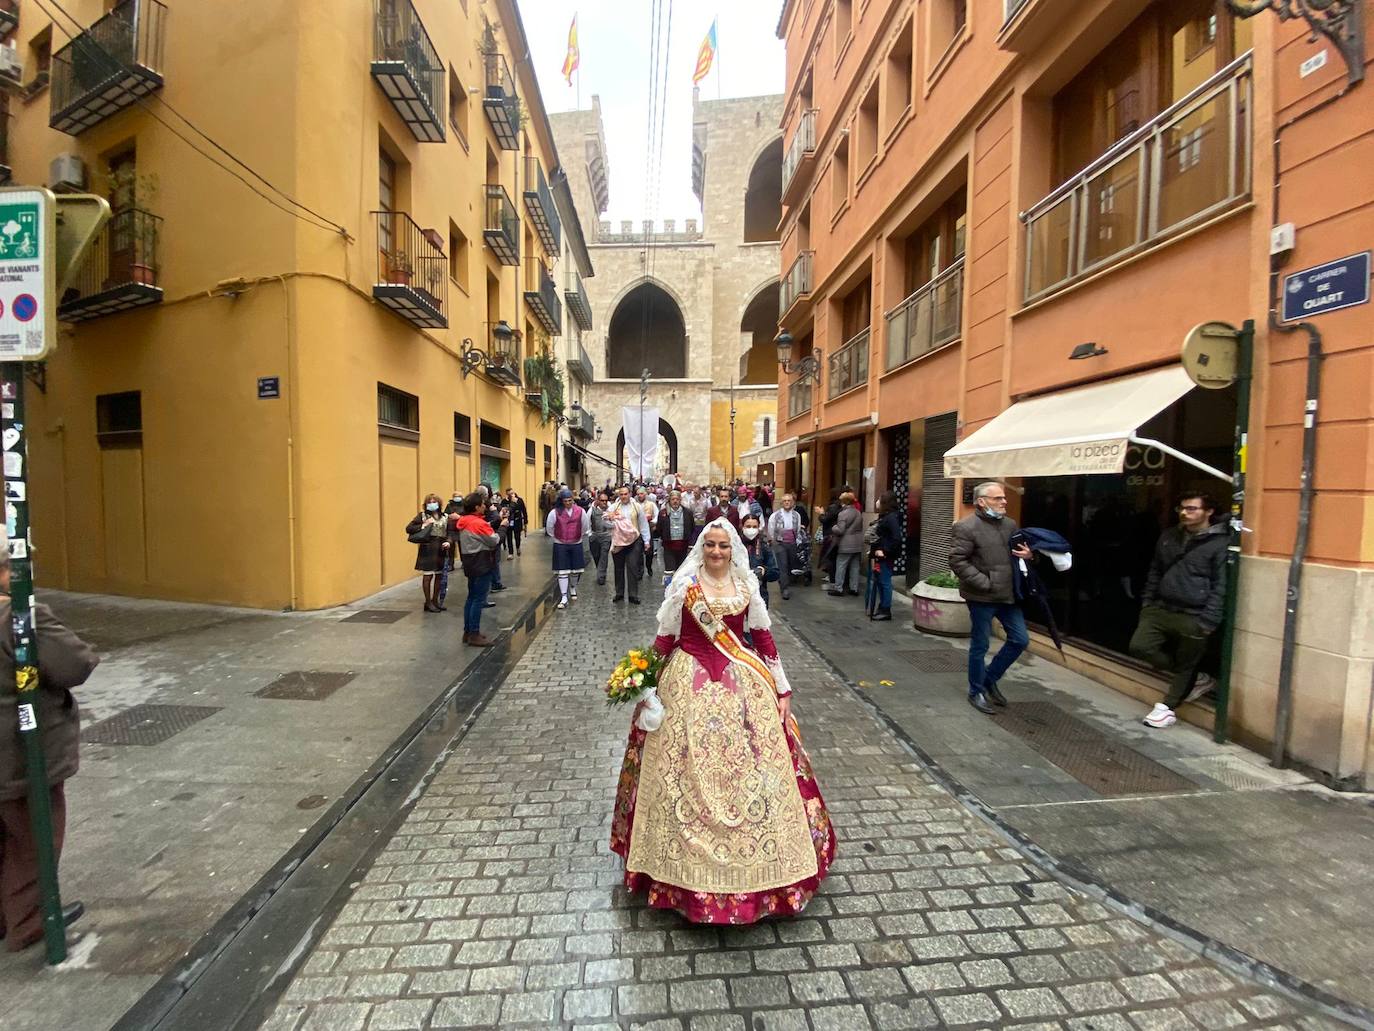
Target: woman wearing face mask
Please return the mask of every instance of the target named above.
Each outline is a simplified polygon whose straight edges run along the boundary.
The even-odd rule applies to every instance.
[[[407,539],[418,545],[417,559],[414,568],[422,573],[422,587],[424,594],[424,612],[438,612],[446,610],[439,600],[439,576],[442,572],[450,545],[447,534],[447,519],[442,511],[442,503],[439,496],[431,493],[425,497],[422,510],[406,525]]]
[[[656,690],[663,707],[655,714],[644,703],[636,707],[613,815],[610,848],[625,859],[625,885],[630,892],[646,892],[649,906],[675,910],[694,923],[742,924],[801,913],[825,876],[837,850],[834,831],[790,710],[791,692],[770,630],[771,621],[743,542],[726,518],[709,523],[671,582],[659,612],[655,650],[666,659]]]
[[[767,583],[779,581],[780,572],[772,549],[762,535],[762,523],[758,516],[750,515],[743,518],[741,532],[744,539],[748,565],[758,579],[761,597],[766,607],[771,607]]]

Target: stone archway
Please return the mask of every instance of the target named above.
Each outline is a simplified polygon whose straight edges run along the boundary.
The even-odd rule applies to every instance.
[[[614,379],[638,379],[646,367],[655,379],[683,379],[687,373],[687,338],[683,314],[675,299],[662,287],[649,279],[627,291],[617,305],[608,324],[606,351],[607,377]]]
[[[780,285],[776,279],[758,290],[747,305],[741,319],[740,330],[743,352],[740,359],[740,385],[776,386],[778,382],[777,348],[775,341]]]
[[[751,169],[746,191],[743,226],[744,230],[743,242],[775,242],[779,240],[779,226],[781,215],[783,141],[781,135],[768,144],[758,156]]]
[[[666,444],[667,462],[663,473],[677,473],[679,469],[678,457],[679,448],[677,435],[670,423],[660,417],[658,433],[660,438],[661,446]],[[625,435],[623,427],[617,435],[616,446],[616,467],[623,480],[626,474],[625,451]]]

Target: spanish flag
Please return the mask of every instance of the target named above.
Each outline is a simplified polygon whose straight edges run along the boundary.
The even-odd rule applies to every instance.
[[[717,23],[714,18],[712,24],[700,47],[693,79],[693,85],[697,84],[708,75],[711,70],[717,50]]]
[[[562,71],[568,85],[572,86],[572,73],[580,66],[580,51],[578,43],[577,15],[575,14],[570,27],[568,39],[567,52]]]

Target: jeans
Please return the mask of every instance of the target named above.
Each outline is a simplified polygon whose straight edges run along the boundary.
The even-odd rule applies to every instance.
[[[1030,643],[1023,612],[1016,604],[967,601],[972,623],[968,662],[970,696],[983,692],[987,685],[996,685],[1003,675]],[[1001,623],[1007,639],[990,664],[985,667],[984,660],[989,646],[992,622],[994,617]]]
[[[885,613],[890,612],[892,601],[893,566],[887,562],[879,560],[876,564],[878,569],[878,609]]]
[[[832,581],[832,590],[839,591],[848,589],[854,592],[858,592],[862,571],[862,554],[858,552],[837,553],[836,571]]]
[[[595,565],[598,584],[606,583],[608,564],[610,557],[611,541],[609,536],[599,536],[593,535],[589,542],[593,564]]]
[[[1171,685],[1165,703],[1170,709],[1177,709],[1184,701],[1193,683],[1197,667],[1205,652],[1210,632],[1204,632],[1195,616],[1147,604],[1141,611],[1137,628],[1129,644],[1130,653],[1171,677]]]
[[[638,599],[640,581],[643,577],[644,561],[644,547],[639,541],[612,552],[614,566],[615,588],[616,597],[624,597],[628,586],[629,598]]]
[[[522,532],[520,528],[514,525],[508,525],[504,533],[504,542],[507,553],[512,555],[516,554],[520,547]]]
[[[464,607],[464,634],[479,634],[481,615],[494,580],[494,572],[468,578],[468,592]]]

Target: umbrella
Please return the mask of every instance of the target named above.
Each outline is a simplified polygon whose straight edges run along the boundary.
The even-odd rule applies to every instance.
[[[1023,602],[1032,602],[1043,617],[1043,621],[1057,649],[1063,656],[1063,640],[1051,608],[1048,591],[1032,562],[1013,558],[1015,592],[1018,599]],[[1023,531],[1019,530],[1011,536],[1009,543],[1013,547],[1023,544],[1033,548],[1036,542]]]
[[[865,602],[868,618],[872,621],[876,613],[879,588],[878,579],[876,575],[876,563],[871,559],[867,562],[866,579],[866,595]]]

